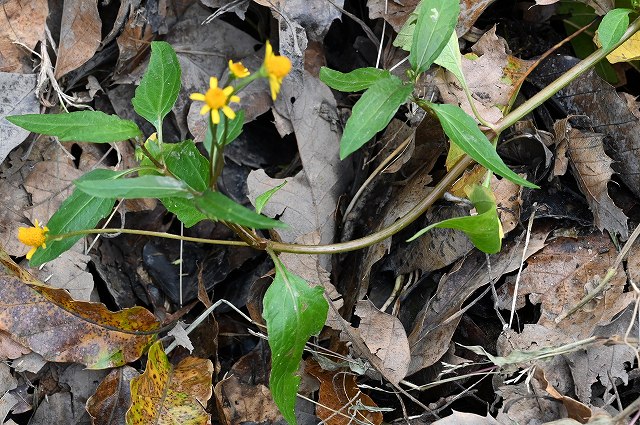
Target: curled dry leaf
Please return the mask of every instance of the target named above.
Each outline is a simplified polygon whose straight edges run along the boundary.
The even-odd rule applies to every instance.
[[[396,386],[406,376],[410,360],[409,343],[403,325],[397,317],[380,311],[368,299],[357,302],[355,314],[361,318],[357,330],[372,354],[381,359],[385,377]]]
[[[95,369],[120,366],[138,359],[147,345],[155,338],[153,331],[159,328],[159,324],[149,311],[140,306],[111,313],[103,304],[77,301],[72,299],[66,291],[50,287],[38,281],[14,263],[4,251],[0,249],[0,261],[3,267],[0,271],[0,329],[9,333],[13,339],[50,361],[80,363]],[[146,335],[136,335],[135,331],[150,333]]]
[[[627,217],[621,209],[615,205],[609,195],[607,186],[613,173],[611,166],[613,160],[605,153],[603,145],[604,135],[580,130],[571,127],[567,119],[556,122],[554,126],[557,140],[560,145],[558,150],[567,156],[573,174],[593,213],[595,225],[601,230],[607,230],[612,233],[618,234],[625,240],[628,236]]]
[[[316,415],[328,425],[348,425],[354,422],[381,425],[383,418],[382,412],[373,410],[378,407],[369,396],[361,392],[356,383],[356,375],[352,373],[338,370],[334,371],[324,371],[316,361],[307,361],[305,371],[318,379],[320,385],[318,405],[316,409]],[[359,404],[362,408],[356,408]]]
[[[233,374],[227,378],[222,380],[215,385],[214,393],[221,422],[226,425],[240,425],[244,423],[277,423],[284,420],[273,400],[270,390],[262,384],[258,383],[249,384],[241,380],[237,375]]]
[[[112,425],[125,423],[125,415],[131,403],[130,381],[134,378],[139,376],[139,373],[133,368],[129,366],[125,366],[112,370],[100,383],[94,393],[87,401],[86,408],[93,421],[93,425]]]
[[[165,425],[184,424],[203,425],[211,423],[209,415],[204,408],[212,394],[212,381],[213,365],[210,360],[193,357],[186,357],[177,366],[173,367],[164,352],[160,340],[152,345],[149,350],[146,368],[143,374],[131,380],[131,406],[126,414],[127,425],[146,425],[150,424]]]

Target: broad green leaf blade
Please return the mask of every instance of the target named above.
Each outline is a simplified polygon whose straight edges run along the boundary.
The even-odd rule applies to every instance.
[[[103,198],[122,198],[126,199],[175,197],[190,198],[193,196],[188,187],[185,183],[174,178],[162,176],[145,175],[140,177],[119,179],[113,180],[87,180],[83,178],[73,181],[77,188],[90,195]]]
[[[240,110],[236,113],[236,117],[232,120],[230,120],[223,114],[220,115],[220,123],[217,127],[216,134],[216,138],[218,145],[225,146],[231,143],[242,133],[244,122],[244,110]],[[207,152],[210,155],[212,143],[212,136],[211,131],[209,128],[205,133],[205,137],[203,144]],[[223,144],[224,132],[224,125],[227,121],[227,131],[226,142]],[[208,125],[211,125],[210,120]]]
[[[434,62],[438,65],[443,67],[456,76],[459,82],[466,88],[466,81],[462,69],[462,61],[458,43],[458,39],[456,33],[452,32],[449,40]]]
[[[486,137],[479,129],[474,119],[467,114],[460,108],[454,105],[444,104],[429,104],[438,117],[445,133],[455,143],[466,153],[477,162],[486,168],[503,177],[517,184],[531,188],[538,188],[538,186],[524,179],[511,170],[498,155],[495,149]]]
[[[52,114],[33,114],[10,116],[5,117],[8,121],[31,132],[57,137],[61,141],[71,141],[101,143],[107,143],[116,142],[138,137],[142,135],[141,131],[133,121],[122,119],[115,115],[109,115],[99,111],[79,111],[70,113]]]
[[[403,25],[398,34],[396,38],[393,42],[393,45],[402,49],[408,52],[412,49],[411,48],[417,18],[424,2],[420,2],[409,16]]]
[[[282,188],[288,181],[284,181],[284,182],[277,186],[267,191],[256,197],[255,204],[256,211],[259,215],[262,210],[274,194]]]
[[[404,84],[398,77],[391,75],[387,78],[381,78],[368,89],[354,105],[351,116],[347,121],[340,144],[340,158],[343,159],[358,149],[373,137],[376,133],[385,128],[401,105],[405,103],[414,88],[413,84]]]
[[[319,286],[310,287],[302,278],[288,271],[280,261],[276,259],[276,274],[273,282],[266,291],[263,302],[263,316],[267,324],[268,340],[272,353],[272,364],[270,378],[270,388],[274,401],[289,424],[294,425],[296,421],[294,410],[297,390],[301,379],[297,374],[302,356],[304,346],[310,337],[319,333],[322,329],[326,320],[328,311],[328,305],[323,295],[323,288]]]
[[[348,73],[344,73],[322,66],[319,75],[320,80],[333,89],[344,92],[355,92],[367,89],[380,79],[387,78],[391,75],[389,71],[371,67],[357,69]]]
[[[208,190],[201,196],[195,198],[195,206],[210,219],[215,220],[222,220],[241,225],[257,229],[268,229],[276,227],[287,227],[284,223],[259,214],[237,203],[221,193]]]
[[[49,235],[56,235],[74,231],[94,228],[101,219],[106,217],[111,211],[115,202],[115,198],[100,198],[89,195],[76,189],[60,206],[47,223],[49,230]],[[46,248],[37,249],[30,261],[31,267],[36,267],[55,258],[72,247],[82,236],[77,236],[49,242]],[[101,180],[115,177],[122,174],[110,170],[96,169],[82,177],[88,180],[96,179]]]
[[[633,11],[629,9],[616,8],[609,11],[603,18],[597,30],[597,37],[603,49],[609,49],[621,39],[629,25],[629,14]]]
[[[181,69],[175,51],[168,43],[161,41],[155,41],[150,44],[152,52],[149,64],[140,84],[135,91],[135,95],[132,102],[135,112],[154,125],[157,131],[161,131],[162,120],[172,108],[177,98],[180,88]]]
[[[478,214],[473,216],[459,217],[446,220],[433,224],[419,231],[411,238],[407,241],[412,241],[433,228],[447,228],[461,230],[467,235],[475,247],[488,254],[493,254],[500,251],[503,234],[502,227],[497,212],[495,197],[489,189],[475,184],[468,193],[469,198],[473,203]]]
[[[196,147],[193,141],[188,140],[175,144],[165,144],[165,146],[173,146],[172,149],[164,154],[165,163],[169,171],[180,180],[182,180],[193,189],[199,192],[205,191],[209,186],[210,179],[209,166],[209,162],[200,152]]]
[[[208,217],[195,207],[193,200],[181,198],[172,197],[170,198],[164,198],[160,199],[162,203],[168,211],[172,213],[188,228],[193,226]]]
[[[173,367],[163,350],[161,342],[157,342],[150,347],[144,373],[132,379],[130,383],[131,395],[131,404],[125,416],[127,425],[204,425],[210,423],[210,416],[205,409],[212,394],[212,384],[213,364],[210,360],[189,356],[181,360],[177,366]],[[103,423],[120,423],[115,419]]]
[[[426,0],[422,0],[413,35],[409,60],[413,68],[417,73],[421,73],[427,70],[438,56],[450,38],[454,30],[460,10],[459,1]]]

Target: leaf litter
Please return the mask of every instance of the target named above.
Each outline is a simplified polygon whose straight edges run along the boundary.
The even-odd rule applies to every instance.
[[[542,423],[611,420],[637,397],[637,345],[638,249],[636,244],[605,289],[575,313],[563,317],[581,299],[596,289],[637,221],[639,112],[633,85],[611,88],[593,71],[577,79],[536,112],[532,133],[555,130],[555,139],[535,169],[516,154],[509,164],[522,177],[534,176],[547,191],[560,190],[576,195],[563,199],[565,216],[555,215],[557,199],[542,194],[532,206],[531,191],[495,177],[491,180],[505,237],[501,253],[488,256],[474,249],[463,232],[437,228],[410,245],[404,232],[358,253],[330,256],[281,255],[286,267],[312,284],[322,286],[332,303],[324,330],[308,349],[343,365],[332,371],[328,359],[298,367],[301,394],[321,404],[296,402],[297,418],[332,423],[400,421],[446,424]],[[416,205],[442,176],[447,141],[432,117],[400,111],[394,120],[405,136],[391,128],[355,158],[339,161],[339,142],[344,120],[358,96],[333,92],[317,79],[321,63],[345,72],[376,64],[380,38],[401,29],[416,7],[417,1],[237,1],[172,2],[145,7],[137,0],[95,4],[73,0],[53,4],[8,0],[0,14],[0,88],[0,116],[57,108],[55,88],[100,110],[136,120],[126,108],[147,63],[149,41],[161,36],[176,48],[182,71],[182,91],[164,134],[168,140],[205,137],[187,94],[201,90],[211,75],[224,76],[227,59],[240,60],[254,70],[262,61],[266,34],[277,35],[279,51],[292,58],[294,69],[275,105],[259,86],[249,88],[243,96],[250,153],[228,152],[235,165],[224,183],[229,196],[247,204],[266,190],[289,181],[268,203],[264,212],[290,225],[277,233],[285,241],[315,244],[357,238],[390,225]],[[97,243],[89,253],[83,243],[31,275],[3,254],[0,330],[0,365],[0,419],[21,423],[126,423],[149,423],[142,417],[191,416],[198,423],[282,422],[268,386],[269,349],[254,334],[261,329],[227,307],[216,312],[216,344],[192,336],[196,357],[179,348],[167,357],[151,335],[165,322],[184,314],[193,321],[200,306],[187,313],[166,293],[157,276],[178,276],[178,252],[162,265],[172,273],[142,260],[146,239],[88,240]],[[49,218],[68,194],[71,181],[92,168],[111,168],[133,163],[133,149],[122,144],[97,148],[32,136],[0,120],[1,238],[5,252],[17,259],[27,251],[13,239],[18,226]],[[487,1],[463,1],[456,31],[463,41],[463,72],[485,119],[495,123],[515,92],[514,84],[536,58],[522,52],[544,48],[541,34],[531,29],[533,41],[511,36],[497,21],[522,21]],[[222,276],[189,276],[216,300],[227,293],[241,309],[261,296],[256,280],[273,266],[263,255],[246,256],[220,250],[202,260]],[[482,168],[467,173],[416,225],[417,229],[441,220],[470,214],[471,206],[463,201],[465,185],[482,181]],[[148,224],[150,230],[181,231],[178,221],[155,203],[126,203],[110,225]],[[440,74],[423,86],[447,103],[471,109],[452,75]],[[574,57],[551,55],[535,69],[527,81],[541,88],[577,61]],[[203,222],[186,231],[193,236],[228,236],[219,226]],[[384,171],[372,173],[408,136],[411,143]],[[403,58],[398,50],[384,45],[380,52],[384,64]],[[598,16],[612,8],[612,2],[585,0]],[[610,61],[637,56],[632,39]],[[56,80],[48,96],[41,97],[45,73]],[[259,154],[259,144],[277,145],[278,155]],[[563,36],[545,22],[535,22],[560,40]],[[46,41],[55,68],[40,54]],[[493,383],[486,380],[487,361],[492,362]],[[110,369],[92,375],[81,366]],[[398,388],[426,390],[394,395]],[[198,332],[210,337],[213,331],[202,324]],[[341,216],[357,191],[349,215]],[[594,217],[575,216],[588,207]],[[43,392],[27,393],[33,382]],[[20,414],[31,411],[34,416],[25,422]],[[527,136],[510,143],[516,150]],[[533,212],[534,226],[526,230]]]

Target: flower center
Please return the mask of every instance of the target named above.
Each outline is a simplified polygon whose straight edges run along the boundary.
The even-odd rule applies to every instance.
[[[18,228],[18,239],[25,245],[34,247],[38,247],[42,246],[45,242],[45,235],[46,231],[44,229],[36,227],[29,228]]]
[[[268,73],[280,79],[285,77],[289,72],[291,68],[291,62],[287,57],[283,56],[274,56],[269,58],[265,61],[265,65]]]
[[[216,110],[221,108],[227,104],[227,96],[221,88],[217,87],[208,90],[205,95],[205,101],[208,106],[212,109]]]

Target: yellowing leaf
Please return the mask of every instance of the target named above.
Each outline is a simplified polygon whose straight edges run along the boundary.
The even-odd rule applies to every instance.
[[[159,328],[159,324],[149,311],[141,307],[135,307],[115,312],[109,311],[103,304],[77,301],[71,298],[65,290],[54,288],[41,283],[14,263],[6,253],[0,249],[0,303],[0,329],[9,333],[13,339],[50,361],[81,363],[92,369],[99,369],[120,366],[138,359],[146,346],[155,339],[154,330]],[[148,334],[135,334],[143,331]]]
[[[606,58],[610,63],[627,62],[640,59],[640,32],[637,32],[620,46],[610,53]]]
[[[193,357],[188,357],[184,359],[174,368],[169,362],[160,342],[156,342],[149,350],[146,370],[142,375],[131,380],[131,406],[126,415],[126,424],[131,425],[145,425],[149,424],[164,425],[203,425],[209,423],[209,415],[204,408],[212,394],[212,381],[213,365],[210,360]]]

